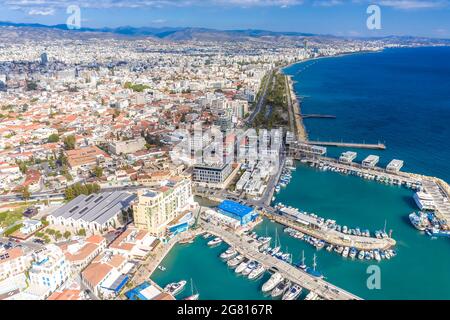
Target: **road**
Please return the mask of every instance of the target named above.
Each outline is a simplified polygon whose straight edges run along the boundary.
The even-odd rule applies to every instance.
[[[255,118],[261,111],[263,107],[264,106],[268,88],[270,83],[272,83],[273,79],[273,70],[270,70],[268,74],[270,74],[269,75],[266,82],[264,83],[264,87],[260,96],[260,98],[256,106],[256,107],[252,113],[246,121],[247,125],[251,125],[253,122]]]
[[[27,201],[35,201],[56,200],[56,199],[60,200],[64,200],[64,192],[58,191],[53,192],[50,191],[46,192],[41,192],[33,193]],[[131,185],[129,186],[122,186],[102,188],[101,192],[127,191],[133,191],[147,187],[140,185],[139,186]],[[20,202],[25,201],[21,194],[12,194],[8,195],[0,195],[0,202]]]

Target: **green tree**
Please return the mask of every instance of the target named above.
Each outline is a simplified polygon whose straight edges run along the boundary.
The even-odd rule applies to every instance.
[[[29,200],[31,196],[31,194],[29,190],[29,187],[27,186],[23,188],[22,189],[22,196],[25,201]]]
[[[61,232],[60,231],[56,231],[54,235],[55,240],[59,240],[62,236]]]
[[[18,163],[20,171],[24,174],[26,174],[28,169],[28,168],[25,162],[19,161],[19,163]]]
[[[97,166],[93,169],[93,174],[98,178],[102,177],[103,175],[103,169],[101,167]]]
[[[71,236],[71,232],[69,231],[65,231],[63,235],[65,239],[69,239]]]
[[[84,229],[80,229],[79,231],[78,229],[77,235],[82,236],[86,236],[86,230]]]
[[[64,148],[67,150],[71,150],[75,149],[76,139],[74,135],[70,135],[70,136],[65,137],[63,141],[64,143]]]
[[[48,138],[48,142],[51,143],[55,143],[59,141],[60,139],[59,135],[57,134],[51,134]]]

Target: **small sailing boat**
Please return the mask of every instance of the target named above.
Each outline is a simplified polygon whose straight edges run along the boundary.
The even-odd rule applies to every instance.
[[[191,279],[191,295],[185,298],[184,300],[199,300],[199,295],[198,293],[194,293],[194,287],[192,277]]]
[[[306,272],[313,276],[321,279],[324,278],[324,277],[321,272],[320,272],[316,270],[317,264],[316,260],[316,256],[314,253],[313,260],[313,268],[308,267],[306,270]]]
[[[302,257],[301,264],[297,265],[298,268],[302,270],[306,271],[307,267],[305,263],[305,259],[304,250],[302,252]]]

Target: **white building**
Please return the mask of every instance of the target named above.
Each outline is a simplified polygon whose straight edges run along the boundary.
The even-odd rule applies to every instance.
[[[68,278],[70,273],[69,265],[62,250],[55,245],[47,245],[45,248],[32,254],[33,260],[29,274],[30,283],[34,286],[48,288],[52,292],[62,285]]]

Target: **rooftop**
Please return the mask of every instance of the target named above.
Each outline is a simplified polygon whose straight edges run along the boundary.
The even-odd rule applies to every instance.
[[[54,211],[51,215],[55,217],[61,217],[65,219],[83,220],[87,222],[95,222],[101,225],[109,220],[122,210],[127,208],[136,197],[136,196],[127,192],[118,192],[112,192],[96,194],[93,194],[89,196],[81,195],[70,202]]]
[[[236,215],[241,217],[245,216],[253,211],[253,208],[246,206],[230,200],[224,200],[218,207],[219,209]]]

